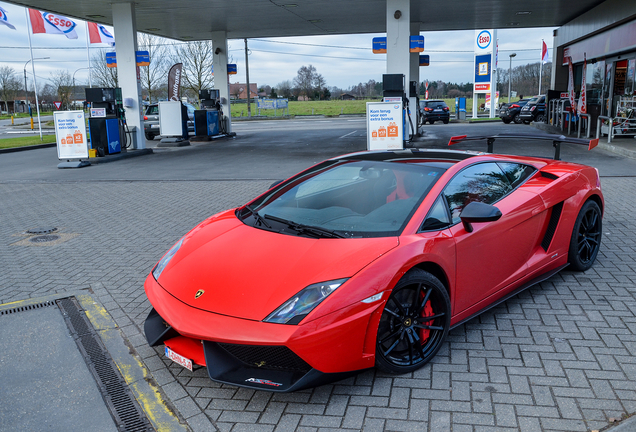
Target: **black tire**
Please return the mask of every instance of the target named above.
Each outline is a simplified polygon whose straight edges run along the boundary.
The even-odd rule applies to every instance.
[[[153,140],[155,136],[154,134],[149,133],[145,133],[145,136],[147,140]]]
[[[602,216],[601,211],[597,203],[589,199],[582,207],[575,222],[571,238],[568,255],[568,261],[570,264],[570,268],[576,271],[587,271],[594,263],[600,248],[602,233]]]
[[[523,124],[527,124],[526,125],[530,124],[530,121],[526,120],[523,120]]]
[[[511,122],[511,120],[509,119],[502,119],[503,123],[508,124],[512,123]]]
[[[432,126],[435,122],[435,120],[429,120],[429,122]]]
[[[521,118],[520,118],[518,114],[516,114],[513,118],[514,123],[517,124],[521,124],[523,122]]]
[[[376,367],[389,373],[404,374],[421,368],[435,356],[444,342],[449,331],[451,316],[450,300],[444,285],[430,273],[419,269],[412,269],[403,276],[391,293],[379,322],[376,345]],[[433,318],[424,322],[422,317]]]
[[[448,124],[449,122],[449,120],[447,119],[445,120],[443,120],[444,125],[445,124]]]
[[[534,122],[540,123],[544,123],[545,121],[545,115],[543,114],[538,114],[535,119]]]

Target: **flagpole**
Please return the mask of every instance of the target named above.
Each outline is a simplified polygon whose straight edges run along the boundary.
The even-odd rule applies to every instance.
[[[86,26],[86,31],[87,51],[88,68],[89,78],[89,87],[93,88],[92,87],[92,82],[91,65],[89,47],[90,47],[89,32],[88,22],[87,21],[85,22]]]
[[[32,68],[35,94],[37,115],[38,121],[39,134],[41,141],[43,140],[41,124],[39,105],[39,102],[37,94],[37,85],[34,65],[32,47],[31,38],[31,34],[32,28],[29,15],[28,8],[25,8],[25,12],[27,20],[27,31],[29,43],[30,52]]]
[[[541,95],[541,88],[542,74],[543,56],[543,45],[544,41],[542,38],[541,51],[540,69],[539,84],[539,90],[538,94]]]

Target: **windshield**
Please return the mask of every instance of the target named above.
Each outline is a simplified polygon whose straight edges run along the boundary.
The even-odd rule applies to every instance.
[[[445,169],[432,164],[365,161],[328,161],[276,187],[267,195],[254,202],[248,209],[244,208],[237,215],[244,223],[258,228],[271,230],[293,235],[304,235],[318,237],[375,237],[399,235],[418,206]],[[310,230],[306,228],[318,228],[323,231]]]
[[[538,97],[534,97],[530,99],[527,103],[529,105],[536,104],[538,100]]]

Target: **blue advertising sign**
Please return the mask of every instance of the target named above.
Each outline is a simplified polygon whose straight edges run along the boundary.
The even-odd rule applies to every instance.
[[[424,50],[424,36],[417,35],[413,35],[411,36],[410,37],[410,52],[423,52]]]
[[[419,66],[429,66],[430,62],[430,56],[428,55],[419,55]]]
[[[288,99],[257,99],[257,109],[283,109],[288,108]]]
[[[481,55],[475,56],[475,83],[486,83],[491,81],[491,66],[492,58],[491,54]]]
[[[136,65],[139,66],[149,66],[150,62],[150,56],[148,51],[136,51]]]
[[[385,37],[375,37],[372,41],[372,45],[373,53],[379,54],[386,53],[387,51],[387,38]]]
[[[106,55],[106,59],[107,67],[115,67],[117,66],[116,53],[114,52],[107,52]]]

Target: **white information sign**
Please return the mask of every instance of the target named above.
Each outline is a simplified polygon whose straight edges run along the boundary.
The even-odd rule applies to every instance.
[[[75,159],[88,158],[88,146],[84,111],[58,111],[54,112],[54,119],[57,147],[58,159]]]
[[[402,103],[401,102],[367,102],[366,106],[367,130],[367,146],[368,150],[388,150],[403,149],[403,114]]]
[[[183,134],[182,127],[182,120],[181,101],[161,101],[158,103],[159,113],[159,117],[160,135],[165,136],[180,136]]]

